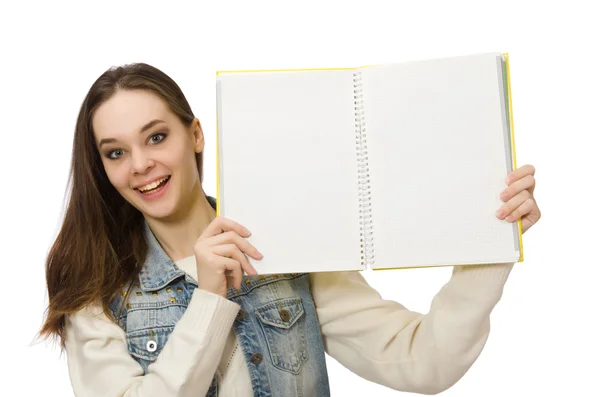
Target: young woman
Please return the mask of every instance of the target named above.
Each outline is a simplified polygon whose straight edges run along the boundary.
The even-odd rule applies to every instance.
[[[384,299],[356,272],[345,272],[257,276],[246,255],[260,261],[262,254],[246,240],[251,232],[235,221],[215,216],[215,199],[205,195],[202,187],[204,138],[202,128],[177,84],[160,70],[142,63],[109,69],[96,80],[84,100],[76,123],[71,166],[72,189],[64,222],[47,258],[48,314],[40,335],[59,338],[67,356],[70,377],[75,394],[82,397],[153,396],[329,396],[325,352],[361,377],[397,390],[429,394],[443,391],[459,380],[479,355],[490,332],[489,315],[500,298],[513,264],[455,266],[450,280],[434,298],[428,315],[411,312],[398,303]],[[534,196],[534,168],[528,164],[509,174],[498,217],[513,223],[522,217],[525,231],[541,218]]]

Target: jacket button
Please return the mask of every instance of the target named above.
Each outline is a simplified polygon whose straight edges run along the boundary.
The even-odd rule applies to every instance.
[[[282,320],[282,321],[286,322],[290,320],[290,315],[289,311],[285,310],[281,310],[280,312],[280,316]]]
[[[246,312],[244,310],[240,309],[237,314],[236,316],[236,320],[239,321],[245,318],[246,316]]]
[[[146,348],[148,352],[155,352],[157,349],[157,343],[153,340],[149,340],[146,345]]]
[[[251,362],[256,365],[260,364],[262,361],[262,354],[258,353],[254,353],[251,358]]]

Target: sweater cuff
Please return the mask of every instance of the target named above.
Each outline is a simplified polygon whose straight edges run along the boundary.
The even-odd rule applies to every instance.
[[[228,335],[237,314],[241,306],[221,296],[198,288],[196,288],[193,293],[185,315],[180,320],[181,328],[193,330],[194,333],[201,335]]]

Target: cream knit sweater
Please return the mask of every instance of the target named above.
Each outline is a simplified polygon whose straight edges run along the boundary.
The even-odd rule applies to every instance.
[[[408,310],[399,303],[382,299],[358,272],[311,273],[311,287],[327,353],[359,376],[397,390],[429,394],[441,392],[459,380],[471,366],[482,350],[489,334],[489,316],[502,295],[503,287],[514,264],[455,266],[451,278],[434,297],[429,313],[425,315]],[[197,397],[205,394],[216,370],[219,381],[219,395],[230,397],[251,397],[253,393],[246,364],[231,327],[240,306],[217,295],[196,288],[187,309],[170,336],[168,342],[145,376],[139,364],[129,355],[123,330],[103,314],[100,306],[89,306],[66,319],[66,352],[70,378],[76,397]],[[196,280],[196,264],[193,256],[175,263]]]

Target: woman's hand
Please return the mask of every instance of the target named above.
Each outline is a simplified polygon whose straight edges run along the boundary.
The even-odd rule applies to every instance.
[[[226,297],[227,291],[232,284],[237,289],[241,288],[243,272],[253,276],[258,274],[249,262],[245,254],[249,255],[253,258],[259,260],[263,257],[261,253],[245,239],[251,234],[245,227],[233,221],[223,217],[216,217],[208,226],[197,240],[194,247],[198,277],[198,288]]]
[[[525,165],[508,174],[506,181],[508,187],[500,194],[500,198],[505,204],[497,211],[496,216],[500,219],[505,219],[509,222],[515,222],[522,217],[523,234],[541,218],[541,212],[534,197],[535,181],[534,175],[536,169],[531,165]]]

